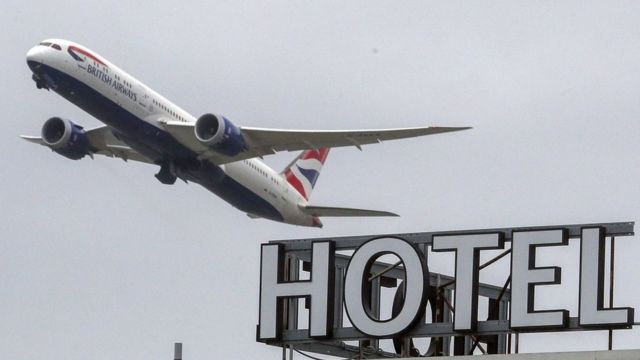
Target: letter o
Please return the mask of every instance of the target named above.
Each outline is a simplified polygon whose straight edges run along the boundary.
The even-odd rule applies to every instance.
[[[424,258],[419,249],[405,240],[398,238],[385,237],[371,239],[359,247],[354,253],[349,262],[346,272],[344,284],[344,303],[348,318],[356,329],[365,334],[374,337],[392,337],[407,331],[420,317],[425,309],[427,298],[426,266]],[[391,319],[382,321],[371,318],[364,306],[363,299],[363,282],[368,281],[370,267],[377,257],[387,254],[394,254],[403,262],[405,274],[405,294],[403,307],[397,315]]]

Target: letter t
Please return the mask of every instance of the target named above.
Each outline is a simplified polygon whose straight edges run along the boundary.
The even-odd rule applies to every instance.
[[[479,251],[483,249],[502,249],[504,245],[503,233],[491,233],[489,234],[453,235],[434,236],[433,241],[432,250],[437,252],[446,251],[455,251],[456,255],[455,283],[455,301],[454,330],[467,332],[475,330],[477,323],[477,317],[479,258]]]

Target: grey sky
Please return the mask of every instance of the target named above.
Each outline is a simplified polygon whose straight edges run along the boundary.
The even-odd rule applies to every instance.
[[[0,347],[6,358],[123,359],[169,359],[174,341],[185,342],[185,359],[221,358],[278,357],[278,351],[254,342],[258,302],[259,244],[271,239],[341,235],[640,220],[639,156],[640,4],[632,1],[498,2],[274,2],[242,1],[180,3],[175,1],[133,2],[125,6],[103,1],[7,1],[0,5],[2,60],[0,99],[5,114],[0,139],[3,169],[0,179]],[[473,131],[389,143],[357,149],[332,150],[311,200],[314,204],[370,208],[398,212],[400,219],[324,219],[325,229],[300,228],[259,220],[251,220],[196,184],[161,185],[153,176],[157,168],[105,158],[72,161],[18,139],[18,134],[37,134],[44,120],[57,114],[90,128],[100,123],[55,94],[36,90],[25,62],[25,52],[43,38],[63,37],[91,48],[192,113],[221,112],[241,126],[336,129],[416,126],[420,125],[475,126]],[[635,238],[621,238],[617,244],[617,304],[640,309],[636,260],[640,246]],[[577,310],[577,245],[552,250],[543,261],[564,264],[563,284],[550,292],[540,304]],[[606,335],[601,333],[523,336],[523,350],[606,349]],[[616,332],[615,348],[637,348],[640,330]],[[282,168],[295,154],[282,154],[267,159],[268,164]],[[435,271],[452,271],[453,265],[442,257],[429,265]],[[484,276],[483,281],[503,282],[505,268]]]

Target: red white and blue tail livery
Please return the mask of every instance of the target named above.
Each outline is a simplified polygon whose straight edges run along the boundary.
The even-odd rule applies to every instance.
[[[91,50],[67,40],[51,39],[42,42],[27,52],[27,63],[38,88],[52,90],[105,124],[100,127],[87,130],[68,119],[53,116],[43,124],[40,136],[21,136],[26,140],[49,147],[56,153],[75,160],[96,154],[143,162],[160,167],[155,177],[163,184],[174,184],[177,179],[198,183],[253,218],[263,218],[295,225],[321,227],[320,217],[327,216],[345,217],[352,216],[398,216],[389,212],[359,209],[313,206],[308,202],[331,147],[354,146],[360,149],[363,145],[398,139],[464,130],[469,127],[426,127],[362,130],[288,130],[237,126],[224,116],[208,113],[197,118],[190,114]],[[283,172],[278,173],[261,161],[262,157],[280,151],[303,151]]]
[[[322,148],[318,150],[307,150],[303,152],[295,159],[293,163],[286,168],[283,174],[289,184],[295,188],[306,200],[308,200],[319,176],[329,152],[329,148]]]

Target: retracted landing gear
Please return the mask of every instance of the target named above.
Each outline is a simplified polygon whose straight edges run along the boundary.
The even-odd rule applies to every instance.
[[[32,78],[35,82],[38,89],[44,89],[49,90],[49,88],[46,82],[41,78],[35,74],[34,75],[33,73]]]
[[[175,167],[173,162],[167,162],[162,164],[159,172],[155,176],[160,182],[164,184],[171,185],[176,182],[177,176],[175,171]]]

